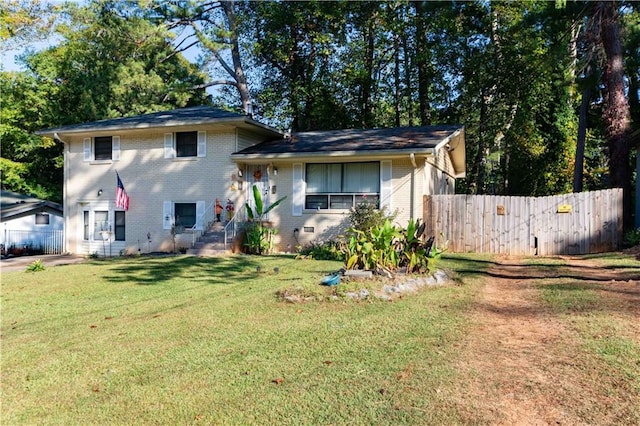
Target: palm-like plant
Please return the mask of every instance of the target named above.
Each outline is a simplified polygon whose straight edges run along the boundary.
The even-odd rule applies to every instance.
[[[270,249],[270,244],[271,236],[275,234],[276,230],[272,228],[268,228],[264,226],[263,219],[267,214],[281,203],[287,196],[281,198],[265,208],[259,186],[254,185],[252,186],[255,209],[252,209],[247,201],[246,208],[248,218],[251,223],[247,228],[246,233],[246,245],[250,253],[262,254],[264,249]]]

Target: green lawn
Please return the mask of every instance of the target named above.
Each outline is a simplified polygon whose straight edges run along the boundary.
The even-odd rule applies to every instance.
[[[392,302],[357,302],[340,299],[335,302],[294,304],[281,301],[276,295],[285,288],[302,288],[328,292],[317,285],[324,274],[340,268],[341,263],[277,257],[196,258],[186,257],[121,259],[47,268],[39,273],[17,272],[2,274],[2,413],[1,424],[399,424],[449,424],[459,422],[454,408],[439,392],[457,378],[450,360],[456,356],[455,342],[462,338],[467,326],[464,315],[482,280],[473,273],[465,273],[463,284],[430,289]],[[478,264],[442,259],[438,265],[478,270]]]

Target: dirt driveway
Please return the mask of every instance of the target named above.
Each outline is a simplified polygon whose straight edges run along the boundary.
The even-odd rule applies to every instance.
[[[595,262],[578,258],[564,257],[543,265],[531,266],[518,259],[500,258],[488,271],[488,276],[470,316],[472,329],[461,346],[462,359],[458,366],[464,381],[459,384],[460,392],[455,398],[466,423],[514,425],[640,424],[640,292],[640,267],[623,269],[605,269]],[[607,316],[606,327],[622,327],[615,331],[636,344],[631,349],[637,364],[629,366],[632,377],[628,381],[613,367],[608,367],[585,346],[584,329],[589,330],[588,321],[594,321],[594,333],[604,333],[597,323],[601,315]],[[592,288],[597,294],[595,302],[585,309],[578,307],[563,310],[546,302],[544,298],[545,285],[549,289]]]

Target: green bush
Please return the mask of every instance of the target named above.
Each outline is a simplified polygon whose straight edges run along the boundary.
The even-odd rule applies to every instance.
[[[351,225],[351,229],[366,232],[373,228],[384,226],[385,221],[393,222],[398,214],[397,210],[392,213],[387,213],[385,205],[380,210],[377,206],[377,203],[369,201],[362,201],[350,210],[348,218]]]
[[[299,255],[318,260],[344,260],[345,256],[344,243],[338,241],[330,240],[328,241],[313,241],[304,246],[299,251]]]
[[[623,243],[625,247],[633,247],[640,244],[640,228],[635,229],[635,230],[627,232],[624,236]]]

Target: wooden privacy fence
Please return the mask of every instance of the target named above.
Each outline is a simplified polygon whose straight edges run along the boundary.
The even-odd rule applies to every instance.
[[[435,235],[439,247],[448,239],[448,251],[462,253],[469,252],[520,255],[543,255],[599,253],[617,250],[622,240],[622,189],[605,190],[543,197],[490,196],[482,195],[442,195],[424,196],[423,213],[427,235]]]

